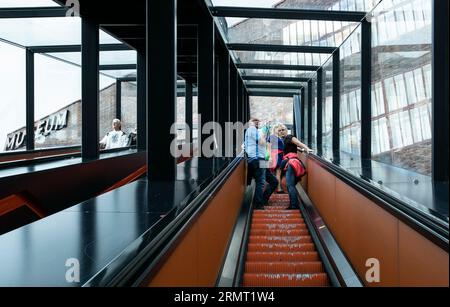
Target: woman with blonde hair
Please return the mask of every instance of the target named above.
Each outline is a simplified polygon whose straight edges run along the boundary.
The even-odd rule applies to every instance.
[[[276,124],[273,129],[271,137],[270,135],[271,153],[271,161],[270,168],[271,172],[275,174],[280,184],[278,186],[277,193],[283,193],[283,190],[281,186],[281,164],[283,160],[284,144],[282,137],[282,130],[285,129],[287,130],[285,126],[281,124]]]

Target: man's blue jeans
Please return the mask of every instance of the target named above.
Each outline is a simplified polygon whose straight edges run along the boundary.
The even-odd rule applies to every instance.
[[[299,202],[297,194],[296,186],[298,182],[298,181],[295,174],[295,170],[289,164],[286,174],[286,183],[289,195],[290,201],[290,208],[292,209],[296,208],[294,209],[300,208],[299,206]]]
[[[259,209],[267,204],[271,196],[278,186],[278,180],[269,170],[265,168],[261,168],[259,160],[254,160],[249,163],[249,172],[251,177],[255,179],[256,183],[255,197],[254,200],[255,204],[255,208]],[[266,181],[268,185],[265,190]]]

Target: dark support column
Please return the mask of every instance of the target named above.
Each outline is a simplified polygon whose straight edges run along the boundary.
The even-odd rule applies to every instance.
[[[186,123],[188,127],[189,131],[190,141],[192,144],[193,136],[193,85],[192,81],[188,80],[186,80],[186,95],[185,99],[186,107]]]
[[[312,81],[311,79],[308,83],[308,115],[307,113],[308,119],[308,147],[312,148],[312,137],[313,139],[312,128],[313,130],[312,124],[313,114],[312,110],[313,106],[313,86]]]
[[[361,160],[370,160],[372,156],[372,118],[371,85],[372,76],[371,75],[372,60],[371,55],[371,23],[365,20],[361,23],[361,75]]]
[[[148,175],[149,181],[171,181],[176,179],[176,159],[173,155],[171,147],[175,136],[171,134],[171,128],[176,119],[175,115],[176,111],[177,93],[177,19],[176,0],[157,1],[151,0],[147,2],[147,84],[148,88],[147,103],[147,123],[148,129],[147,133],[148,155]]]
[[[243,84],[241,79],[239,77],[238,84],[238,102],[237,106],[238,118],[238,122],[244,122],[243,111],[242,107],[243,103]]]
[[[238,75],[237,74],[237,70],[231,58],[229,59],[230,71],[230,93],[229,91],[230,99],[230,122],[234,125],[237,121],[237,79]],[[237,142],[236,135],[233,133],[234,134],[230,134],[230,140],[232,143],[232,152],[227,153],[227,154],[231,154],[232,156],[236,156]],[[230,130],[229,133],[232,133]]]
[[[87,160],[98,159],[99,155],[99,95],[99,25],[87,19],[82,19],[82,46],[81,50],[82,60],[82,156],[83,160]]]
[[[116,80],[116,118],[120,120],[122,119],[122,83],[120,80]]]
[[[209,14],[205,14],[200,21],[198,29],[198,114],[201,115],[201,121],[205,123],[214,121],[215,88],[215,27],[213,19]],[[203,138],[205,139],[212,135],[210,134],[202,135],[202,126],[199,126],[199,139]]]
[[[293,134],[299,139],[301,139],[301,127],[302,123],[301,116],[301,99],[300,95],[296,95],[293,97],[294,113],[294,121]]]
[[[146,82],[147,75],[146,52],[139,51],[137,55],[137,146],[139,151],[145,151],[147,148],[147,80]]]
[[[34,52],[27,49],[26,52],[26,150],[31,151],[35,150],[35,135],[34,126],[35,118],[34,120],[35,112],[35,95],[34,84],[35,80],[34,65]]]
[[[317,126],[317,130],[316,134],[317,138],[317,151],[320,156],[322,154],[323,136],[323,85],[324,87],[323,80],[323,70],[321,67],[317,72],[317,121],[316,119]]]
[[[338,48],[333,54],[333,117],[332,115],[333,121],[332,141],[333,143],[333,153],[336,157],[340,155],[340,53]]]
[[[231,59],[229,60],[230,66],[230,119],[233,123],[237,122],[237,83],[238,77],[237,70],[234,65],[234,64]]]
[[[222,156],[226,154],[225,152],[226,144],[232,142],[224,136],[228,136],[230,135],[225,133],[225,128],[226,123],[230,121],[230,97],[229,93],[230,85],[230,68],[229,55],[228,51],[224,46],[220,46],[219,61],[219,112],[219,118],[218,122],[222,128],[222,142],[221,147],[219,152]]]
[[[301,121],[300,126],[300,138],[302,142],[305,142],[305,137],[306,137],[305,133],[305,129],[306,109],[306,99],[305,91],[304,87],[301,91],[300,102],[300,117]]]
[[[449,21],[448,17],[449,5],[449,1],[434,0],[432,17],[433,23],[433,50],[432,54],[433,88],[432,92],[433,120],[433,172],[432,176],[435,181],[449,181],[449,125],[448,121],[449,115]]]
[[[250,101],[250,97],[247,91],[247,97],[246,112],[247,113],[246,116],[246,121],[249,121],[250,119],[251,114]]]

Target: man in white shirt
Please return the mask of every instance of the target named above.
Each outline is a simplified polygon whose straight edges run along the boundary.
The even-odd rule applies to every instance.
[[[112,127],[113,129],[111,132],[107,133],[105,137],[100,141],[100,148],[105,150],[121,148],[126,147],[128,143],[128,136],[122,131],[121,122],[119,119],[114,119],[112,123]]]
[[[260,128],[260,121],[254,117],[250,122],[245,135],[245,140],[244,147],[247,157],[249,174],[256,182],[255,194],[254,199],[255,205],[255,209],[260,210],[264,210],[264,207],[268,202],[271,196],[278,186],[278,179],[267,169],[266,156],[266,145],[267,145],[265,133]]]

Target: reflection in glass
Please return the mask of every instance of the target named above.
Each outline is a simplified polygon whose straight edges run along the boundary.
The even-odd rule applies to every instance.
[[[372,49],[372,91],[373,127],[372,131],[373,147],[373,159],[428,175],[431,175],[431,81],[431,1],[425,0],[417,0],[410,2],[395,0],[381,2],[374,11],[374,17],[372,21],[372,32],[373,36]]]
[[[0,153],[6,151],[22,150],[25,149],[25,130],[26,112],[25,108],[26,104],[25,63],[25,50],[0,41],[0,93],[1,97],[0,104]]]

